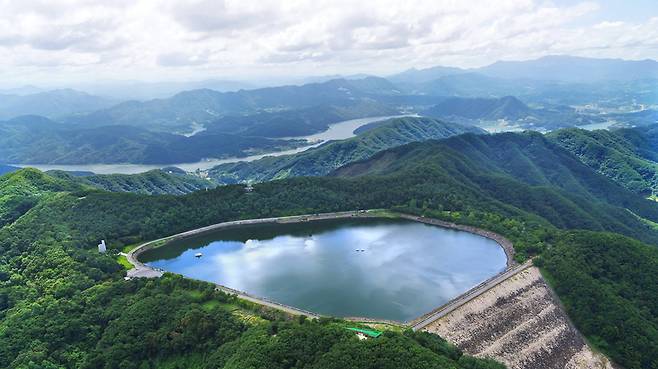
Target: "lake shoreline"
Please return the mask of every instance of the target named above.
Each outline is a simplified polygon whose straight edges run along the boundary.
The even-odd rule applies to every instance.
[[[403,117],[408,115],[394,115],[392,116],[378,116],[353,119],[332,123],[327,130],[306,136],[296,136],[285,138],[290,140],[307,141],[307,143],[293,148],[275,151],[266,151],[256,154],[245,153],[241,156],[218,158],[208,158],[193,162],[185,163],[165,163],[143,164],[121,163],[104,164],[100,163],[92,164],[37,164],[33,163],[13,164],[6,164],[23,168],[32,167],[42,171],[57,170],[76,172],[91,172],[95,174],[138,174],[168,167],[177,167],[189,173],[193,173],[197,171],[206,171],[219,165],[232,163],[256,161],[262,158],[296,154],[321,145],[329,141],[347,139],[355,136],[354,131],[360,127],[374,122]]]
[[[473,227],[443,221],[435,219],[388,211],[374,210],[364,210],[328,213],[242,220],[224,222],[184,232],[144,243],[131,250],[126,256],[128,261],[135,267],[128,271],[128,277],[132,278],[141,277],[153,278],[162,276],[164,271],[154,268],[139,261],[139,255],[146,251],[156,248],[166,246],[169,242],[221,229],[226,229],[245,226],[245,225],[298,223],[337,219],[364,218],[376,219],[397,218],[470,233],[495,241],[504,250],[507,260],[505,269],[498,273],[494,277],[506,272],[516,265],[514,258],[514,250],[511,241],[496,233]],[[216,283],[205,281],[214,284],[217,290],[234,295],[242,299],[268,307],[283,311],[292,315],[304,315],[314,319],[322,317],[322,315],[260,297]],[[419,318],[412,319],[406,322],[397,322],[393,320],[352,317],[348,317],[344,320],[360,321],[364,320],[373,321],[379,321],[406,326]],[[470,289],[450,300],[452,301],[469,292]]]

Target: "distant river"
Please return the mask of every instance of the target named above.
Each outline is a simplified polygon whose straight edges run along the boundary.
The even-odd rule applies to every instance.
[[[307,136],[287,137],[290,139],[305,139],[309,141],[309,145],[289,150],[272,152],[249,156],[241,157],[233,157],[221,159],[210,159],[192,163],[158,164],[151,165],[135,164],[82,164],[78,165],[54,164],[12,164],[10,165],[21,167],[32,167],[43,171],[52,170],[77,171],[83,171],[92,172],[98,174],[133,174],[146,172],[150,170],[166,167],[177,167],[189,172],[209,169],[220,164],[244,161],[252,161],[260,159],[267,156],[278,156],[292,154],[304,151],[310,148],[318,146],[324,142],[331,140],[341,140],[355,136],[353,131],[365,124],[402,116],[381,116],[343,121],[330,125],[328,130],[323,132]]]
[[[322,314],[343,317],[364,317],[408,321],[427,313],[505,269],[506,255],[496,242],[478,235],[409,221],[382,219],[344,219],[291,224],[252,225],[239,228],[220,230],[172,242],[166,246],[145,252],[140,257],[141,261],[153,266],[189,277],[212,282],[291,306]],[[199,258],[194,255],[200,252],[204,255]]]

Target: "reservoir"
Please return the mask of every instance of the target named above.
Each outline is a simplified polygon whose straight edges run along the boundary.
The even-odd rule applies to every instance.
[[[355,136],[354,130],[367,124],[398,117],[403,117],[407,115],[399,115],[397,116],[384,116],[355,119],[338,122],[330,125],[326,131],[306,136],[287,137],[287,139],[298,139],[307,140],[309,144],[292,149],[239,157],[233,157],[218,159],[206,159],[198,162],[188,163],[154,164],[33,164],[11,164],[18,167],[32,167],[43,171],[54,170],[91,172],[97,174],[136,174],[166,167],[177,167],[188,172],[193,172],[197,170],[207,170],[221,164],[237,162],[248,162],[258,160],[268,156],[278,156],[295,154],[318,146],[327,141],[346,139]],[[196,130],[203,131],[197,125]]]
[[[404,220],[365,218],[315,221],[300,223],[251,225],[214,231],[173,241],[164,246],[143,252],[138,258],[148,265],[196,279],[212,282],[280,303],[320,314],[342,317],[362,317],[403,321],[409,321],[429,312],[505,269],[506,256],[502,248],[494,241],[475,234]]]

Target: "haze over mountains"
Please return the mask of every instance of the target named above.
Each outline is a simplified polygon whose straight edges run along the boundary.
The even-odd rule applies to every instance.
[[[357,130],[358,136],[344,140],[329,142],[323,145],[300,153],[276,157],[268,157],[251,162],[240,162],[219,165],[208,171],[208,177],[222,184],[232,183],[259,182],[298,176],[317,176],[326,175],[335,169],[349,163],[367,158],[380,151],[412,142],[444,138],[465,133],[472,133],[485,134],[485,131],[474,126],[448,123],[429,118],[407,117],[391,119],[362,127]]]
[[[468,0],[285,1],[187,0],[112,1],[90,0],[0,0],[0,247],[0,369],[658,369],[658,8],[655,0]]]
[[[117,100],[99,97],[71,89],[62,89],[26,94],[22,95],[0,94],[0,119],[4,120],[23,115],[39,115],[50,118],[60,118],[87,113],[112,106],[118,102]]]
[[[170,97],[141,101],[133,100],[121,102],[69,89],[5,96],[0,101],[0,128],[3,144],[0,150],[0,162],[40,164],[94,164],[101,163],[172,164],[269,152],[297,147],[304,143],[286,140],[291,137],[305,136],[326,130],[331,124],[351,119],[404,114],[420,114],[450,122],[483,127],[491,131],[531,129],[545,131],[574,126],[606,126],[629,127],[657,122],[658,88],[656,61],[631,61],[550,56],[535,60],[519,62],[498,62],[483,68],[469,69],[438,67],[420,70],[410,70],[389,77],[355,76],[300,85],[292,85],[224,92],[205,88],[179,92]]]
[[[432,81],[442,77],[460,74],[473,73],[495,78],[506,79],[523,79],[551,81],[587,83],[606,81],[630,81],[634,80],[658,78],[658,62],[650,59],[637,61],[633,61],[618,59],[598,59],[560,55],[551,55],[534,60],[520,61],[498,61],[485,67],[466,69],[451,67],[434,67],[423,69],[413,69],[388,77],[395,82],[408,82],[419,83]]]

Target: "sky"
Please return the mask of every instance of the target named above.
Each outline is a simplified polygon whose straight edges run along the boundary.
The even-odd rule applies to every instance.
[[[541,0],[309,0],[189,0],[0,0],[0,84],[7,86],[60,84],[107,80],[172,81],[215,79],[256,81],[260,79],[361,73],[385,75],[413,67],[421,68],[438,65],[465,67],[477,67],[501,60],[524,60],[555,54],[632,59],[658,59],[658,0],[545,1]]]

